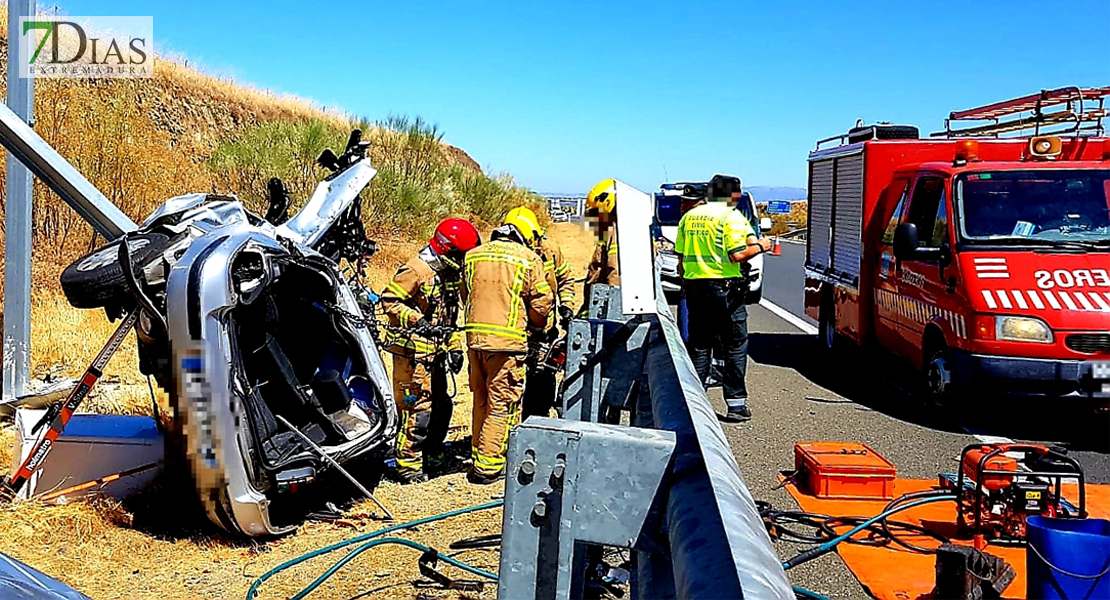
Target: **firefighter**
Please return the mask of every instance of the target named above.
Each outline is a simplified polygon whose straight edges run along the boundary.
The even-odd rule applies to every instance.
[[[614,286],[620,286],[620,277],[616,231],[617,216],[616,211],[616,183],[614,179],[607,179],[600,182],[589,191],[586,201],[587,215],[591,223],[596,220],[597,246],[588,268],[586,281],[587,293],[591,284],[598,283]],[[588,298],[588,293],[584,296]]]
[[[529,337],[545,330],[554,302],[553,291],[545,275],[542,260],[527,244],[539,233],[521,218],[494,229],[490,242],[467,254],[461,290],[465,306],[465,326],[470,372],[470,386],[473,393],[472,450],[473,464],[467,478],[473,484],[491,484],[504,475],[509,430],[519,422],[526,377],[526,359]]]
[[[427,481],[423,459],[441,453],[450,422],[453,405],[447,391],[447,372],[460,373],[463,363],[463,334],[456,329],[459,304],[459,281],[465,254],[482,243],[475,227],[465,219],[449,218],[439,224],[428,244],[419,253],[400,268],[382,295],[381,301],[390,326],[384,334],[383,345],[393,356],[393,390],[402,418],[396,446],[397,474],[403,484]]]
[[[537,232],[531,246],[541,259],[548,284],[555,290],[560,327],[565,332],[574,313],[573,307],[575,296],[569,265],[565,260],[560,247],[555,241],[547,237],[542,229],[534,212],[525,207],[519,207],[509,212],[504,221],[506,223],[520,224]],[[533,360],[528,361],[527,383],[522,401],[522,419],[532,416],[548,416],[556,396],[556,377],[554,371],[540,368]],[[549,326],[543,338],[549,344],[557,338],[558,332],[549,318]]]
[[[747,218],[734,207],[742,194],[740,178],[717,175],[711,180],[708,195],[713,201],[699,201],[680,221],[675,243],[688,311],[689,334],[687,344],[694,366],[704,386],[708,381],[713,351],[724,361],[722,376],[728,419],[735,421],[745,421],[751,418],[745,383],[747,348],[747,313],[744,300],[748,292],[748,269],[745,263],[751,258],[771,248],[770,238],[759,239]]]

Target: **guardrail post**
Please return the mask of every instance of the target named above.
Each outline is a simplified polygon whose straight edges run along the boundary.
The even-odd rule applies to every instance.
[[[7,157],[6,172],[4,301],[2,399],[9,400],[25,394],[29,374],[30,352],[30,308],[32,212],[32,173],[10,153]],[[33,78],[19,78],[19,62],[20,17],[35,15],[35,0],[8,0],[8,11],[7,104],[22,121],[29,124],[33,123]]]

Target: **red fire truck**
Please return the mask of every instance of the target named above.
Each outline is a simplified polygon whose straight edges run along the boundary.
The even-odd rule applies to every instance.
[[[906,359],[923,373],[930,399],[943,404],[959,389],[982,388],[1013,392],[1110,398],[1110,144],[1102,124],[1109,88],[1060,88],[949,115],[943,131],[922,140],[913,126],[858,125],[847,134],[819,141],[809,156],[808,232],[805,294],[806,314],[818,321],[820,340],[829,347],[839,343],[872,344]],[[960,121],[987,122],[969,126]]]

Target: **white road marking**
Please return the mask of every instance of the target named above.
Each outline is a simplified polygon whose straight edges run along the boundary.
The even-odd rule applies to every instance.
[[[980,434],[971,434],[980,442],[986,444],[1007,444],[1014,443],[1012,439],[1005,437]]]
[[[771,302],[767,298],[762,298],[758,304],[765,308],[803,332],[810,335],[817,335],[818,329],[806,321],[783,308]]]

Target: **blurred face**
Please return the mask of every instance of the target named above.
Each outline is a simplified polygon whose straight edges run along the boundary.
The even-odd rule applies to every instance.
[[[596,209],[588,209],[585,216],[587,224],[594,233],[599,236],[608,231],[616,221],[615,213],[609,213],[601,212]]]

